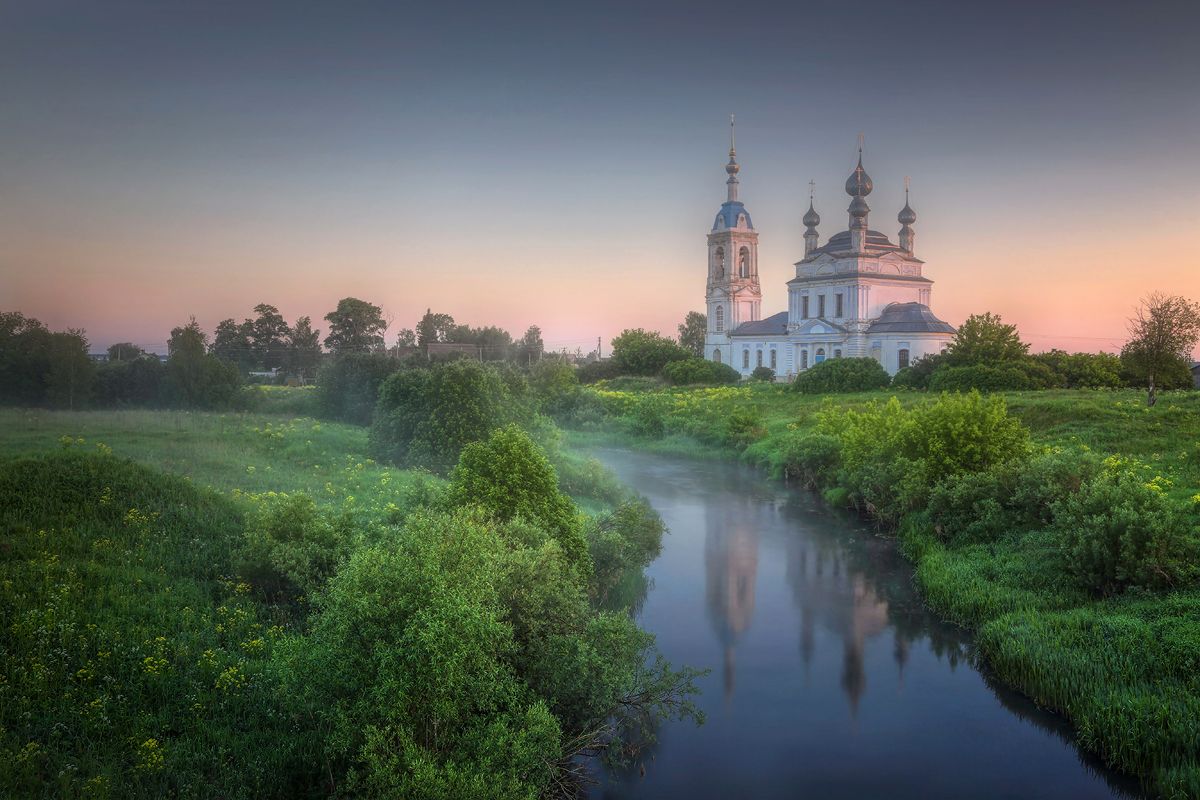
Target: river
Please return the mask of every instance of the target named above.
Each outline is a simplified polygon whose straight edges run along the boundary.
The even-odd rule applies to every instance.
[[[662,554],[646,571],[651,584],[637,612],[641,626],[656,635],[659,648],[672,663],[712,670],[699,684],[706,723],[669,722],[660,730],[658,744],[629,770],[602,776],[593,798],[1092,798],[1140,796],[1136,784],[1105,770],[1075,747],[1067,723],[992,681],[972,663],[968,633],[941,622],[922,605],[912,586],[912,569],[895,547],[850,513],[828,508],[814,495],[786,487],[749,468],[713,460],[685,460],[626,450],[600,449],[593,454],[650,501],[668,526]]]

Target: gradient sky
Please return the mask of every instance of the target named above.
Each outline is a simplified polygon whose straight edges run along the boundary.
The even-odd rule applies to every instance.
[[[259,301],[318,320],[347,294],[381,304],[397,329],[411,326],[428,306],[475,325],[498,324],[517,334],[537,322],[549,347],[584,348],[633,325],[670,332],[687,311],[704,308],[705,236],[723,196],[729,113],[736,111],[743,197],[759,231],[764,315],[786,308],[785,283],[800,255],[809,179],[815,179],[822,240],[846,227],[844,184],[860,130],[866,137],[865,165],[873,178],[871,226],[895,237],[905,175],[911,175],[918,255],[935,281],[932,308],[951,324],[988,309],[1017,324],[1035,348],[1114,349],[1136,299],[1154,289],[1200,298],[1200,3],[1057,2],[523,3],[80,2],[0,0],[0,309],[18,309],[56,327],[86,327],[96,349],[124,339],[163,351],[169,330],[193,315],[210,331],[222,317],[245,318]]]

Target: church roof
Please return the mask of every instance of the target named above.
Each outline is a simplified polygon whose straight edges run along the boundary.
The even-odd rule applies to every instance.
[[[885,307],[881,315],[870,324],[867,334],[897,332],[930,333],[955,333],[954,327],[936,317],[926,305],[915,302],[892,303]]]
[[[932,280],[923,276],[915,275],[906,275],[877,272],[866,272],[856,271],[839,272],[807,276],[799,276],[788,281],[787,285],[816,283],[834,281],[856,280],[865,278],[931,284]]]
[[[891,242],[885,233],[874,230],[868,230],[866,234],[866,251],[870,253],[893,252],[906,255],[905,251],[898,245]],[[813,250],[805,260],[823,253],[833,254],[851,250],[850,231],[841,231],[830,238],[824,245]]]
[[[788,311],[783,311],[761,320],[744,322],[729,334],[732,336],[763,335],[782,335],[787,333]]]
[[[739,214],[744,214],[746,218],[746,227],[753,230],[753,224],[749,213],[742,202],[734,200],[735,201],[728,201],[722,204],[714,221],[713,230],[717,230],[723,228],[734,228],[738,227],[737,222]]]

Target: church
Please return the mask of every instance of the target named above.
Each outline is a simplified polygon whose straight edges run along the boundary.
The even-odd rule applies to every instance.
[[[936,317],[930,309],[932,281],[923,275],[923,262],[914,255],[916,214],[908,203],[907,185],[904,208],[897,214],[900,227],[897,245],[868,225],[868,198],[874,186],[862,163],[861,146],[857,165],[844,185],[850,199],[848,229],[834,234],[821,246],[817,226],[821,223],[810,193],[810,206],[804,217],[804,255],[795,265],[795,277],[787,282],[788,309],[763,319],[757,257],[758,235],[746,206],[739,200],[739,166],[731,130],[726,201],[720,207],[708,237],[706,358],[731,365],[745,376],[758,367],[770,367],[779,379],[788,379],[829,358],[874,357],[891,375],[922,356],[941,352],[952,339],[956,329]]]

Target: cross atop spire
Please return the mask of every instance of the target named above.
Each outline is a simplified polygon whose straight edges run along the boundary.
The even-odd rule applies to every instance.
[[[738,182],[737,173],[741,170],[736,160],[735,135],[735,117],[732,113],[730,116],[730,138],[729,161],[725,168],[729,178],[726,180],[728,192],[727,200],[731,202],[738,200]]]
[[[735,156],[735,114],[731,113],[730,116],[730,154],[731,158]]]

